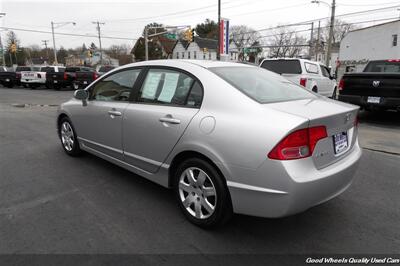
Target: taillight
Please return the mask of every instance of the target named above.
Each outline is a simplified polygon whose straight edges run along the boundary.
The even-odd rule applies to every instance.
[[[304,87],[306,87],[306,85],[307,79],[305,78],[300,78],[300,85]]]
[[[322,139],[327,137],[327,132],[325,126],[317,126],[298,130],[291,133],[278,143],[274,148],[268,155],[268,158],[278,160],[289,160],[305,158],[311,156],[318,141]]]
[[[338,86],[339,90],[343,90],[345,85],[343,77],[341,80],[340,78],[339,85]]]
[[[17,79],[21,79],[21,73],[16,73],[16,77]]]
[[[93,74],[93,80],[96,80],[98,77],[97,73],[95,71]]]
[[[64,80],[67,80],[68,78],[67,74],[68,73],[64,72],[63,77]]]

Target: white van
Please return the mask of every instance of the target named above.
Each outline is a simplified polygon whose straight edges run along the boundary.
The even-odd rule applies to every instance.
[[[280,74],[289,80],[306,88],[309,90],[316,92],[324,96],[329,97],[336,98],[337,92],[337,83],[333,76],[330,75],[329,69],[325,66],[317,62],[304,59],[288,58],[281,58],[277,59],[264,59],[259,66],[273,72]]]

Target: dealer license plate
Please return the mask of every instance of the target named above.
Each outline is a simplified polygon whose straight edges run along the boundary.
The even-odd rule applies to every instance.
[[[380,102],[381,97],[374,97],[370,96],[367,98],[367,102],[370,103],[375,103],[379,104]]]
[[[336,134],[333,136],[333,140],[335,149],[335,154],[339,154],[343,152],[347,149],[348,145],[348,143],[347,132],[343,132]]]

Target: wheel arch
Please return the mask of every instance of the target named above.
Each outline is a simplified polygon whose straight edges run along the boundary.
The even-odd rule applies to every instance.
[[[184,161],[190,158],[197,158],[205,160],[207,162],[213,166],[223,179],[225,185],[227,181],[225,176],[223,172],[217,164],[211,159],[207,156],[200,152],[192,150],[184,150],[186,151],[182,151],[175,155],[171,162],[170,166],[168,170],[168,186],[171,187],[173,186],[173,177],[175,172],[180,164]]]

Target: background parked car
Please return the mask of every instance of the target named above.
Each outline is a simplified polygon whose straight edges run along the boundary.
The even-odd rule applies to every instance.
[[[97,71],[98,75],[100,76],[115,68],[115,66],[106,65],[104,66],[100,66]]]
[[[302,59],[283,58],[281,59],[264,59],[260,65],[261,67],[279,74],[283,76],[289,80],[306,88],[312,91],[320,94],[327,97],[331,97],[336,98],[337,88],[336,80],[330,74],[330,70],[325,66],[313,61]]]
[[[22,71],[21,74],[21,82],[25,87],[36,88],[40,86],[47,86],[46,79],[46,73],[49,72],[64,72],[65,68],[66,67],[56,66],[41,66],[39,67],[33,67],[32,71]]]
[[[71,66],[65,68],[65,71],[54,72],[52,68],[47,74],[47,79],[46,81],[48,85],[48,87],[58,90],[61,88],[69,88],[74,89],[73,84],[76,77],[76,73],[79,72],[90,72],[94,70],[90,68],[83,66]]]
[[[87,87],[90,84],[99,77],[99,75],[94,69],[90,68],[85,68],[87,69],[83,69],[80,71],[75,72],[75,78],[73,81],[73,88],[75,89],[79,89]]]
[[[0,84],[6,87],[11,88],[16,84],[16,73],[12,71],[9,71],[6,67],[2,66],[0,66]]]
[[[345,73],[339,83],[339,100],[342,101],[358,105],[368,110],[381,110],[392,109],[400,111],[400,60],[375,60],[369,62],[361,73]]]

